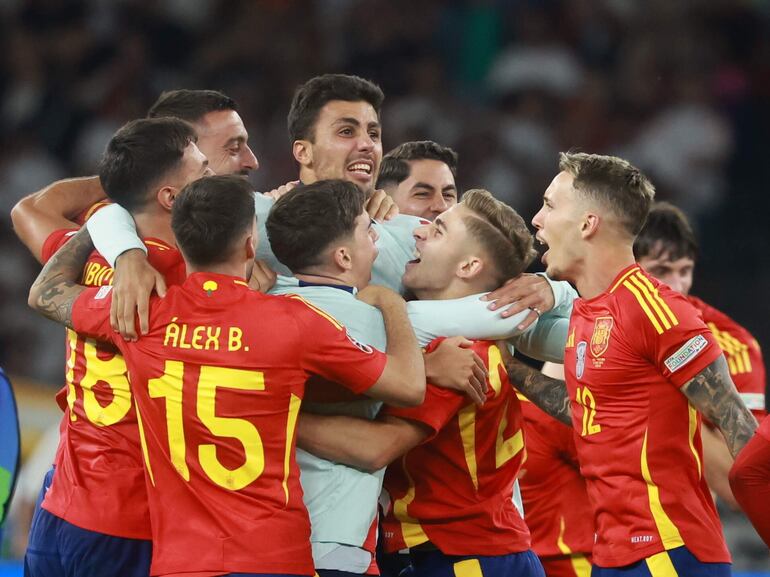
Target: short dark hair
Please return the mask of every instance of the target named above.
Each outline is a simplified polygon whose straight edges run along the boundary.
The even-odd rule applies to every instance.
[[[618,157],[572,152],[560,154],[559,169],[573,176],[573,188],[584,197],[597,201],[615,215],[627,233],[635,237],[642,228],[654,198],[655,188],[642,172],[627,161]]]
[[[665,201],[653,204],[644,226],[635,240],[633,248],[636,260],[646,257],[657,258],[666,255],[668,259],[674,261],[684,258],[690,258],[696,260],[698,253],[698,244],[694,233],[684,213],[677,207]]]
[[[501,286],[504,282],[521,274],[538,254],[534,248],[534,239],[522,217],[511,207],[502,201],[495,199],[491,193],[482,189],[475,189],[465,192],[461,205],[472,211],[473,216],[464,218],[464,222],[469,232],[488,254],[497,273],[495,288]]]
[[[220,175],[200,178],[186,185],[177,196],[172,206],[171,219],[171,226],[180,250],[189,263],[199,267],[225,262],[244,234],[252,228],[255,214],[254,193],[250,184],[243,178],[233,175]]]
[[[157,118],[155,119],[140,119],[128,122],[115,133],[109,142],[101,159],[98,171],[102,187],[110,198],[130,211],[140,210],[146,206],[153,186],[179,166],[185,150],[191,142],[195,142],[197,138],[194,128],[185,121],[175,118]]]
[[[369,103],[375,110],[378,116],[385,96],[379,86],[370,81],[357,76],[338,74],[326,74],[312,78],[299,87],[295,92],[287,119],[289,134],[292,141],[301,140],[314,140],[314,126],[318,118],[320,111],[328,102],[336,100],[352,102],[364,101]]]
[[[266,223],[267,234],[272,250],[276,257],[294,273],[300,272],[304,269],[322,264],[321,256],[331,243],[353,233],[355,229],[355,220],[363,213],[366,195],[353,183],[341,180],[323,180],[310,184],[297,186],[277,201],[271,210]]]
[[[445,163],[449,168],[452,174],[456,179],[457,171],[458,154],[452,149],[441,145],[432,140],[406,142],[393,149],[383,157],[377,182],[375,188],[382,188],[388,185],[398,185],[409,177],[411,171],[408,161],[419,160],[435,160]]]
[[[213,90],[201,90],[180,89],[163,92],[147,113],[148,118],[167,117],[173,117],[180,118],[189,122],[199,122],[207,113],[224,110],[238,111],[235,101],[221,92]]]

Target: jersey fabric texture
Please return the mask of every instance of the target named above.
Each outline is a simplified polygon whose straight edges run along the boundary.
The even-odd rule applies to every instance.
[[[520,394],[526,439],[527,459],[522,468],[520,484],[526,517],[526,523],[530,530],[533,550],[540,558],[558,556],[569,556],[580,553],[591,555],[594,539],[593,515],[587,494],[585,481],[580,473],[578,458],[572,429],[548,415]]]
[[[736,499],[765,543],[770,547],[770,418],[766,417],[761,423],[753,438],[740,451],[730,472],[730,484]]]
[[[592,299],[575,300],[565,355],[565,371],[579,460],[594,513],[597,536],[593,551],[593,564],[603,567],[621,567],[685,544],[701,562],[730,562],[715,507],[703,475],[699,414],[679,389],[721,355],[721,349],[695,309],[684,298],[634,265],[622,270],[605,292]]]
[[[60,441],[55,460],[56,474],[42,505],[49,512],[81,528],[109,535],[134,539],[150,539],[149,516],[136,415],[128,382],[126,364],[115,345],[67,330],[66,349],[65,386],[57,393],[57,401],[64,413],[60,425]],[[185,278],[185,265],[180,253],[174,248],[159,240],[146,238],[149,263],[163,274],[168,285],[180,284]],[[111,285],[114,271],[99,254],[94,252],[90,256],[84,268],[81,284],[92,287]],[[42,255],[45,262],[77,231],[61,230],[53,233],[46,241]]]
[[[294,453],[296,421],[307,378],[314,373],[361,393],[376,383],[385,366],[385,354],[355,342],[335,319],[297,296],[276,297],[253,292],[244,280],[219,274],[193,273],[180,287],[171,287],[165,298],[150,300],[150,332],[134,343],[123,342],[109,327],[110,295],[90,288],[76,300],[73,312],[73,327],[103,339],[114,339],[126,358],[137,403],[140,433],[145,462],[154,548],[152,568],[153,575],[177,574],[214,575],[230,572],[313,574],[308,516],[304,506]]]
[[[387,407],[384,414],[420,422],[432,431],[428,439],[388,467],[384,483],[392,504],[383,523],[386,551],[391,552],[429,542],[446,555],[504,555],[526,551],[530,546],[529,531],[513,503],[513,486],[525,455],[521,412],[518,400],[505,372],[499,348],[490,341],[474,342],[472,348],[484,361],[488,371],[488,391],[486,404],[479,408],[461,394],[429,385],[422,405],[407,409]],[[434,350],[441,338],[429,345],[428,351]]]

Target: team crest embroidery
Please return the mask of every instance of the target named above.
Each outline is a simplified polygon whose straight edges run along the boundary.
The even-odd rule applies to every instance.
[[[594,331],[590,343],[590,348],[592,356],[596,358],[601,357],[607,349],[609,345],[610,335],[614,322],[613,317],[598,317],[595,321]]]
[[[583,375],[585,366],[585,357],[587,345],[586,341],[580,341],[576,348],[576,375],[578,379],[581,379]]]

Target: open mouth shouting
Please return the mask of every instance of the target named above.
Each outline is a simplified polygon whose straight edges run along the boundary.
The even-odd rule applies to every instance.
[[[374,164],[370,159],[358,159],[346,166],[346,171],[352,180],[360,182],[368,183],[372,181]]]

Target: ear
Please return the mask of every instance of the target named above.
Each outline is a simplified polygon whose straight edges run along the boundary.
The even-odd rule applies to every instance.
[[[298,140],[293,142],[292,150],[295,160],[301,165],[306,167],[311,165],[313,160],[312,153],[312,144],[306,140]]]
[[[585,239],[593,237],[598,231],[601,220],[599,215],[591,213],[585,213],[581,225],[581,237]]]
[[[175,198],[179,191],[176,187],[170,186],[164,186],[158,190],[156,195],[158,203],[162,206],[165,210],[170,211],[173,204]]]
[[[342,270],[347,272],[353,268],[353,261],[352,256],[347,246],[341,245],[334,248],[332,254],[335,266]]]
[[[481,274],[484,269],[484,264],[481,258],[476,256],[470,255],[459,263],[456,269],[456,277],[466,280],[470,280]]]
[[[247,259],[254,261],[256,250],[254,239],[254,236],[251,234],[246,237],[245,246]]]

